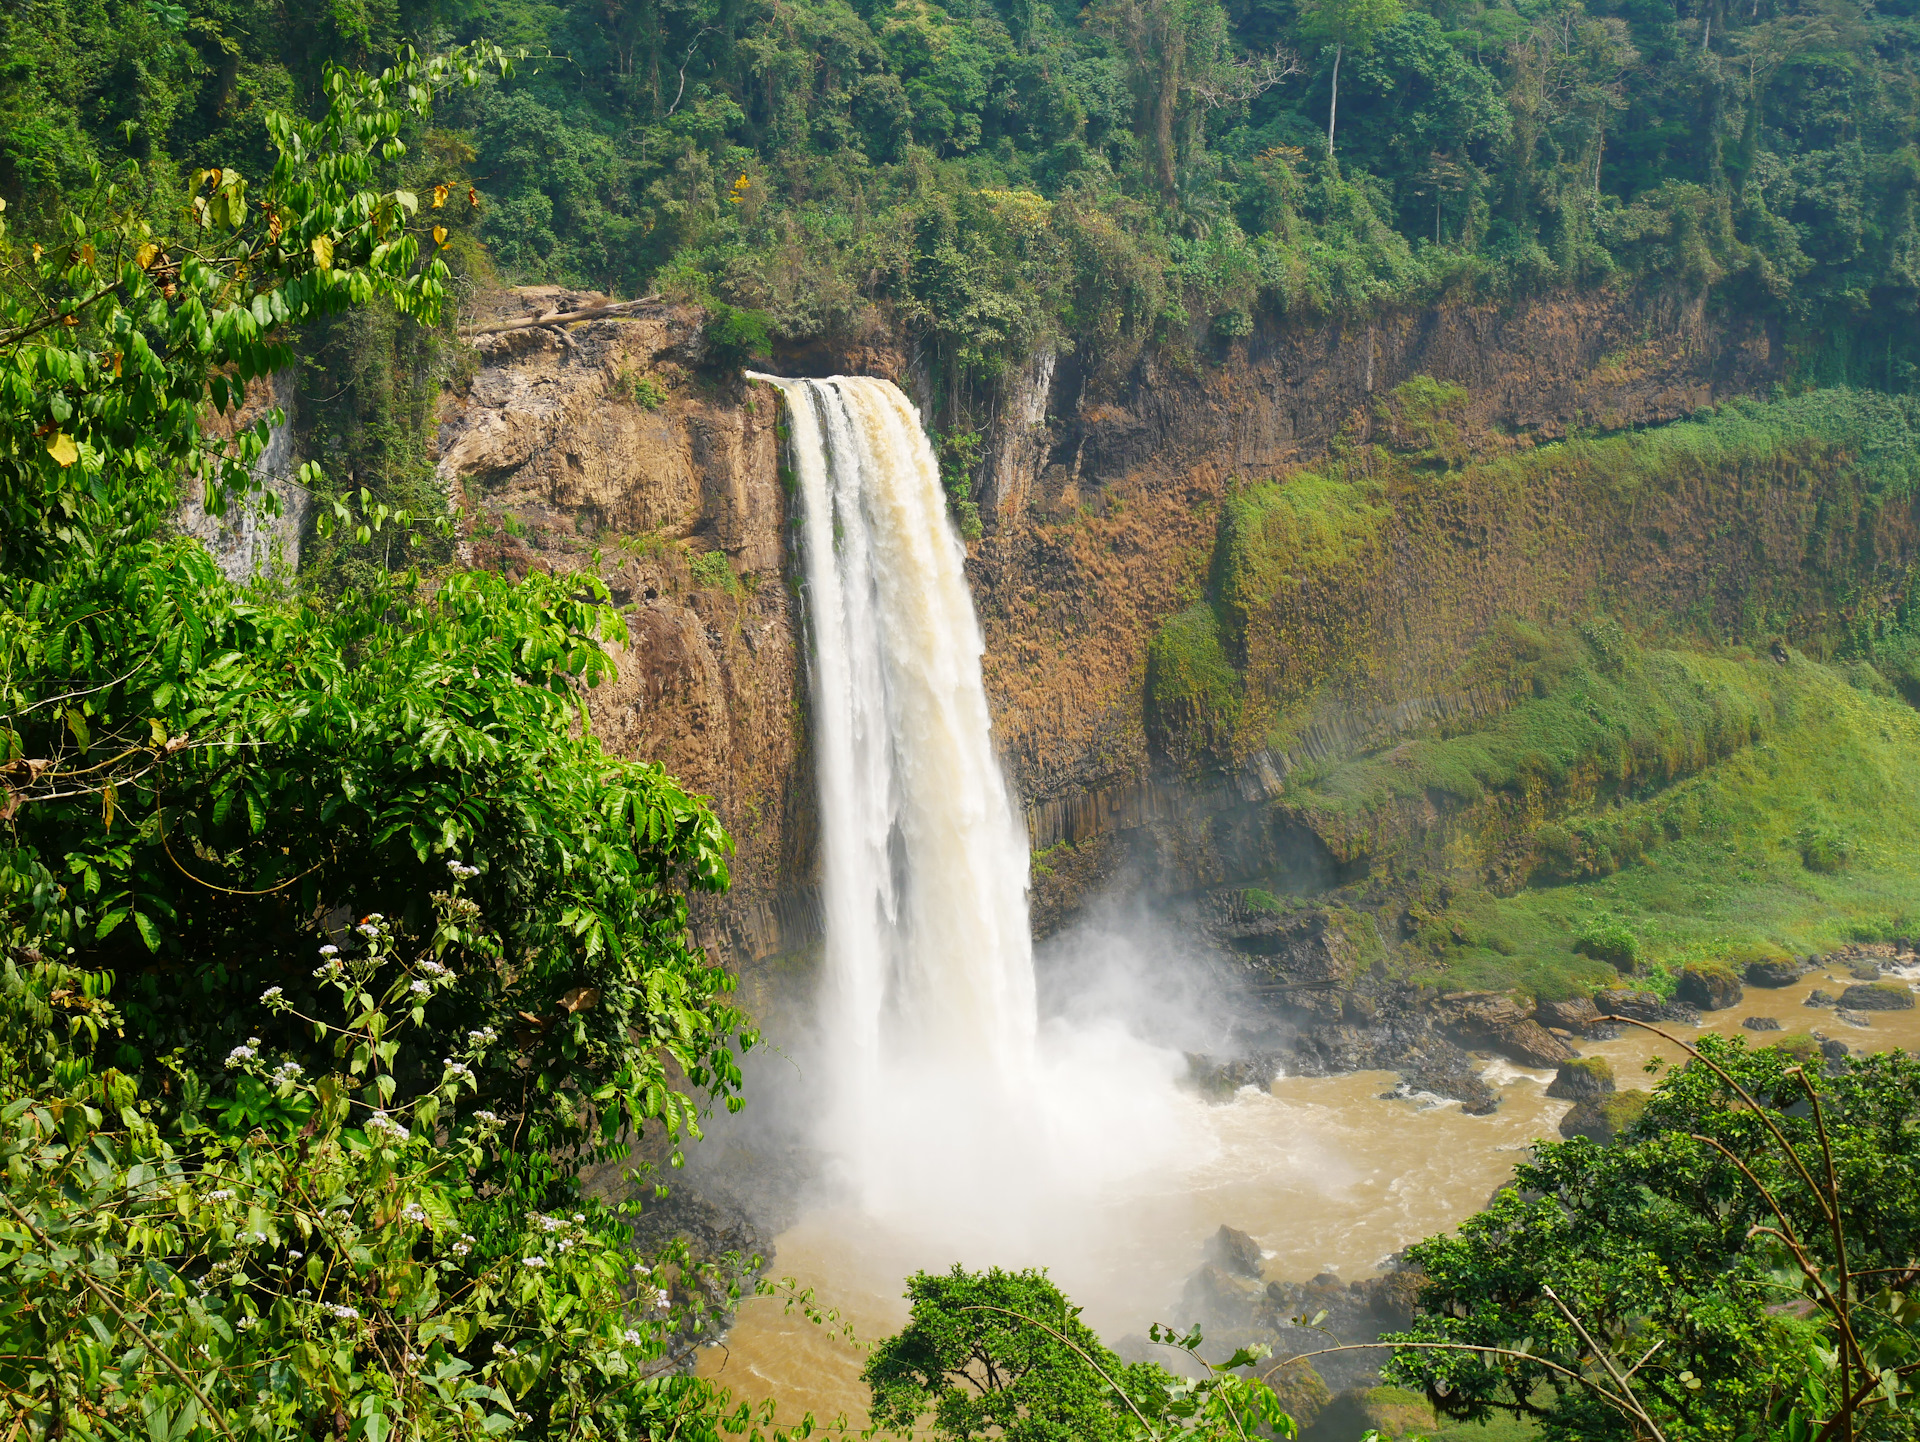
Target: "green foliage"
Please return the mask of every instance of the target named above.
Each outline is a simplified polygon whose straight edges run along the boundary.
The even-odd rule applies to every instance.
[[[124,1073],[63,1066],[63,1084],[9,1077],[14,1097],[0,1116],[0,1150],[10,1181],[0,1231],[0,1375],[29,1434],[303,1437],[346,1418],[354,1437],[519,1435],[531,1425],[601,1437],[649,1437],[680,1422],[712,1437],[720,1399],[705,1385],[664,1372],[683,1314],[662,1282],[684,1289],[700,1279],[674,1262],[636,1263],[604,1208],[515,1219],[475,1200],[475,1184],[504,1170],[512,1144],[508,1120],[475,1102],[489,1053],[503,1049],[490,1029],[455,1044],[429,1019],[470,981],[444,962],[471,947],[478,917],[458,878],[437,900],[432,940],[408,956],[382,918],[369,918],[352,945],[325,958],[302,1004],[276,986],[259,999],[254,1024],[307,1031],[326,1060],[316,1073],[257,1036],[235,1047],[225,1061],[231,1092],[211,1095],[222,1079],[173,1066],[190,1100],[160,1109]],[[56,976],[44,966],[6,997],[9,1023],[25,1020],[18,1002]],[[425,1045],[454,1052],[425,1073],[407,1062]]]
[[[1200,1381],[1176,1377],[1154,1363],[1124,1363],[1101,1343],[1043,1271],[969,1273],[956,1265],[948,1275],[917,1273],[907,1283],[912,1312],[905,1330],[877,1344],[862,1374],[872,1393],[872,1416],[877,1426],[912,1433],[930,1412],[933,1435],[958,1442],[1002,1436],[1012,1442],[1116,1442],[1120,1439],[1190,1439],[1211,1442],[1245,1438],[1261,1426],[1289,1438],[1297,1431],[1269,1387],[1236,1371],[1265,1355],[1265,1348],[1240,1351],[1217,1369],[1198,1362],[1199,1332],[1180,1335],[1155,1326],[1153,1338],[1187,1353],[1204,1375]]]
[[[1420,1388],[1444,1414],[1470,1419],[1501,1412],[1538,1418],[1542,1438],[1641,1438],[1653,1421],[1670,1440],[1753,1434],[1765,1418],[1782,1436],[1836,1435],[1843,1394],[1852,1396],[1853,1436],[1908,1436],[1916,1309],[1907,1298],[1920,1206],[1912,1121],[1920,1104],[1920,1067],[1901,1052],[1868,1058],[1840,1077],[1817,1074],[1783,1049],[1748,1050],[1741,1039],[1703,1038],[1698,1060],[1664,1078],[1617,1145],[1603,1148],[1581,1141],[1543,1145],[1490,1207],[1450,1237],[1430,1239],[1411,1250],[1427,1275],[1414,1328],[1389,1340],[1496,1349],[1482,1352],[1401,1348],[1388,1373]]]
[[[153,204],[132,170],[42,214],[58,246],[0,233],[0,380],[11,400],[0,433],[0,1059],[9,1208],[0,1230],[0,1374],[28,1436],[477,1435],[711,1436],[754,1425],[709,1386],[666,1375],[727,1281],[691,1278],[678,1300],[622,1255],[627,1226],[577,1196],[581,1160],[624,1155],[649,1130],[677,1148],[708,1104],[737,1105],[738,1048],[751,1043],[724,974],[688,938],[686,891],[723,888],[730,844],[708,809],[653,766],[608,756],[587,730],[583,691],[611,672],[605,644],[625,634],[597,584],[381,569],[332,595],[242,594],[173,525],[182,496],[204,480],[210,507],[248,494],[267,422],[225,442],[203,419],[238,408],[246,386],[289,360],[286,327],[375,301],[432,324],[447,280],[433,198],[372,186],[441,87],[477,84],[480,56],[459,52],[371,76],[328,70],[322,118],[262,117],[278,156],[258,187],[226,168],[193,177],[183,215]],[[404,510],[362,489],[321,509],[361,546],[412,525]]]
[[[735,573],[726,552],[717,550],[688,556],[688,568],[694,583],[736,595],[741,588],[739,576]]]
[[[636,374],[631,379],[629,391],[634,403],[649,411],[657,411],[667,400],[667,391],[656,377],[646,374]]]
[[[1615,917],[1602,913],[1594,916],[1582,927],[1576,937],[1574,949],[1578,952],[1606,962],[1624,972],[1630,973],[1639,969],[1640,945],[1637,935]]]
[[[1163,623],[1149,643],[1147,661],[1148,733],[1164,748],[1181,737],[1192,736],[1203,746],[1213,735],[1229,736],[1236,721],[1242,685],[1227,653],[1217,611],[1210,602],[1201,601]]]
[[[326,66],[482,36],[548,57],[459,96],[432,132],[409,132],[458,195],[475,186],[448,253],[514,280],[668,293],[712,303],[716,363],[732,365],[777,343],[857,342],[898,321],[923,349],[943,425],[962,429],[989,416],[1005,375],[1038,348],[1069,342],[1101,383],[1124,378],[1149,346],[1174,355],[1242,342],[1278,315],[1355,314],[1450,294],[1501,297],[1558,285],[1642,281],[1689,304],[1700,296],[1773,314],[1805,379],[1911,391],[1920,372],[1914,249],[1920,210],[1911,18],[1899,5],[1843,14],[1770,1],[1703,19],[1683,6],[1590,0],[1407,7],[1385,0],[1224,7],[1213,0],[1111,0],[1076,14],[1060,7],[696,1],[683,6],[507,3],[448,11],[420,4],[279,9],[244,0],[112,11],[83,0],[49,0],[0,20],[9,66],[0,84],[0,192],[35,235],[90,165],[137,161],[156,201],[182,204],[191,168],[219,163],[251,174],[270,150],[264,119],[321,98]],[[1319,157],[1333,116],[1337,70],[1340,164]],[[360,407],[377,432],[412,404]]]

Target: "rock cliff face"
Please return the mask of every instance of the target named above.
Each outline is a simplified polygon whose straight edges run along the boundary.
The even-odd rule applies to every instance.
[[[610,747],[662,763],[688,787],[711,797],[737,845],[732,894],[695,907],[702,938],[733,960],[750,960],[808,932],[805,879],[811,871],[811,780],[804,766],[799,622],[784,572],[786,512],[772,405],[737,379],[703,368],[698,314],[662,308],[633,317],[500,332],[478,337],[479,366],[463,390],[443,397],[438,473],[466,517],[470,560],[521,575],[534,568],[600,575],[628,623],[630,644],[618,654],[619,678],[589,697],[594,726]],[[606,298],[539,287],[499,296],[484,321],[583,308]]]
[[[1219,811],[1189,778],[1172,777],[1148,744],[1145,654],[1153,628],[1199,594],[1229,488],[1320,454],[1341,433],[1364,435],[1380,424],[1373,403],[1407,378],[1423,374],[1466,387],[1465,430],[1519,448],[1582,425],[1616,426],[1669,420],[1775,379],[1777,342],[1760,326],[1665,311],[1627,296],[1583,296],[1510,308],[1438,307],[1353,327],[1284,325],[1177,368],[1149,362],[1119,386],[1094,386],[1080,357],[1041,356],[1011,379],[978,485],[989,531],[969,562],[988,642],[987,672],[1001,745],[1027,804],[1035,848],[1080,843],[1041,874],[1035,918],[1044,931],[1112,870],[1105,847],[1116,832]],[[439,472],[469,518],[471,558],[507,569],[595,570],[609,585],[632,631],[618,683],[592,698],[596,727],[621,751],[656,759],[713,800],[740,845],[734,894],[700,916],[705,934],[738,964],[807,946],[814,925],[811,784],[805,763],[804,672],[786,536],[787,506],[771,399],[706,364],[697,311],[660,309],[635,316],[483,335],[477,372],[443,403]],[[1461,502],[1426,520],[1459,539],[1442,566],[1505,570],[1511,598],[1455,576],[1462,601],[1411,638],[1407,651],[1453,651],[1498,610],[1580,591],[1593,577],[1558,564],[1515,571],[1501,551],[1540,543],[1540,526],[1487,498]],[[1401,542],[1387,537],[1379,555],[1374,626],[1390,630],[1425,610],[1436,577],[1400,566]],[[848,356],[816,352],[781,358],[793,372],[879,371],[924,394],[903,350]],[[1385,732],[1460,699],[1432,700],[1416,674],[1386,678],[1371,697]],[[484,321],[583,307],[605,299],[539,288],[497,296]],[[1192,880],[1204,881],[1209,862],[1193,857]]]

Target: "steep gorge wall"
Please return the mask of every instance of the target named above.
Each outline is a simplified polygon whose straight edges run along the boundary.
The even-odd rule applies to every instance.
[[[988,641],[987,675],[1001,746],[1029,810],[1036,848],[1219,810],[1249,773],[1180,771],[1150,745],[1146,693],[1148,649],[1157,625],[1201,600],[1229,494],[1380,426],[1375,403],[1408,377],[1426,374],[1467,388],[1463,427],[1479,443],[1518,452],[1577,427],[1662,423],[1778,379],[1778,340],[1755,322],[1668,311],[1632,296],[1603,294],[1537,301],[1509,309],[1442,306],[1356,325],[1282,325],[1179,367],[1150,361],[1120,382],[1095,378],[1089,357],[1043,355],[1009,381],[978,491],[989,526],[968,564]],[[703,933],[737,962],[805,945],[813,927],[811,779],[805,763],[804,674],[772,399],[707,364],[696,313],[661,310],[636,317],[512,331],[481,339],[481,366],[463,392],[446,397],[439,467],[473,522],[472,558],[507,568],[596,569],[608,582],[633,634],[618,684],[592,699],[596,727],[619,750],[659,760],[714,802],[740,844],[734,895],[702,913]],[[1372,636],[1401,635],[1404,645],[1368,684],[1350,684],[1298,738],[1307,746],[1362,746],[1476,703],[1435,685],[1499,613],[1590,602],[1597,581],[1579,552],[1585,532],[1560,509],[1550,489],[1541,495],[1398,496],[1364,570],[1321,599]],[[1041,876],[1039,920],[1050,925],[1106,873],[1097,846],[1084,845]],[[784,357],[785,370],[888,373],[914,394],[926,388],[902,351]],[[1676,493],[1666,503],[1669,544],[1694,545],[1690,515],[1719,499]],[[528,314],[592,300],[543,290],[500,297],[498,314]],[[1661,552],[1649,515],[1616,516],[1602,497],[1593,516]],[[1640,576],[1713,573],[1736,537],[1719,551]],[[1267,661],[1282,676],[1296,665],[1281,645]],[[1722,508],[1765,504],[1743,495]]]

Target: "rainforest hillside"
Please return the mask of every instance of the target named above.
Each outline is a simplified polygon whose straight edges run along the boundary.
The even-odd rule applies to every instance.
[[[260,0],[23,0],[0,18],[0,190],[19,234],[47,225],[56,201],[86,189],[91,166],[139,165],[136,191],[178,208],[192,168],[268,166],[267,111],[316,105],[328,66],[385,64],[398,49],[484,39],[527,52],[524,64],[446,103],[393,169],[394,184],[453,187],[445,215],[458,274],[699,299],[719,308],[721,330],[744,349],[905,332],[959,405],[1039,345],[1079,346],[1107,376],[1125,373],[1145,345],[1190,351],[1251,333],[1263,317],[1643,280],[1692,301],[1767,313],[1782,325],[1800,378],[1906,389],[1920,364],[1920,17],[1913,0],[1425,0],[1097,0],[1087,7],[1036,0],[561,0],[349,0],[291,7]]]

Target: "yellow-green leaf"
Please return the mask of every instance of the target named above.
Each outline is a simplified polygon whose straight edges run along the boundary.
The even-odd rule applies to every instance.
[[[51,458],[62,468],[70,467],[80,458],[76,443],[65,432],[59,432],[47,440],[46,447]]]
[[[325,269],[331,267],[333,258],[333,243],[331,237],[326,235],[317,235],[310,241],[310,248],[316,266]]]

